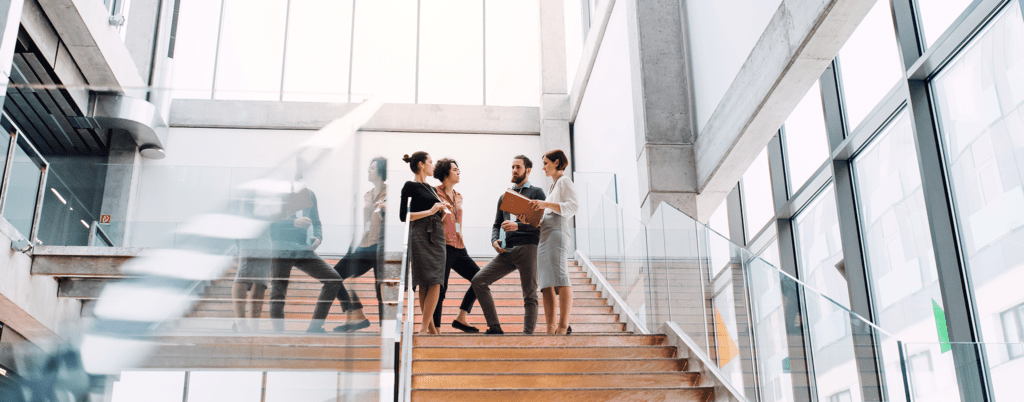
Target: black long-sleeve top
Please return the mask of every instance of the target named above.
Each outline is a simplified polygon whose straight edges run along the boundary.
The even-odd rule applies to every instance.
[[[433,189],[429,184],[411,181],[407,181],[401,190],[400,207],[400,213],[399,217],[402,222],[406,221],[407,212],[422,212],[431,209],[434,205],[440,201]],[[407,204],[410,197],[412,200],[411,209],[407,208]]]
[[[510,232],[505,232],[505,248],[522,245],[539,244],[539,228],[522,222],[518,222],[518,229]],[[511,219],[510,213],[501,210],[501,204],[504,194],[498,199],[497,211],[494,223],[492,227],[492,233],[491,242],[498,241],[502,232],[501,225],[504,221]],[[513,190],[530,199],[537,200],[546,200],[545,192],[540,188],[526,183],[523,187]]]

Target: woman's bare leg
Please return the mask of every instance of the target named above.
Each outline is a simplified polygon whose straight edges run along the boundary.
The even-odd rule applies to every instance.
[[[556,296],[554,287],[548,287],[543,289],[542,288],[543,304],[545,318],[547,326],[546,334],[555,334],[556,332],[555,302]]]
[[[436,284],[428,287],[421,286],[419,292],[422,317],[420,334],[439,334],[439,332],[434,325],[433,320],[433,312],[436,306],[440,291],[440,284]]]
[[[569,324],[569,320],[573,302],[573,292],[571,286],[563,286],[559,288],[559,307],[560,313],[558,327],[555,333],[558,334],[566,334]]]

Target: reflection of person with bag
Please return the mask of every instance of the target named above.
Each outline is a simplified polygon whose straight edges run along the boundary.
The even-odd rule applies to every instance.
[[[378,323],[382,318],[384,307],[380,291],[381,281],[381,271],[385,262],[383,257],[384,229],[383,223],[386,206],[386,195],[387,160],[383,157],[376,157],[369,163],[367,179],[375,186],[365,194],[363,214],[364,222],[363,235],[354,249],[350,250],[334,267],[343,280],[361,276],[373,268],[375,278],[374,287],[378,304]],[[370,322],[363,312],[363,306],[356,292],[347,290],[342,283],[337,295],[343,312],[347,312],[346,322],[334,328],[335,332],[344,332],[353,331],[369,327]]]
[[[322,243],[322,228],[315,194],[309,190],[310,206],[298,211],[271,224],[270,235],[274,249],[271,273],[270,313],[274,331],[284,331],[284,311],[286,295],[292,268],[297,268],[323,284],[307,332],[324,332],[323,326],[332,303],[341,285],[341,276],[313,251]],[[299,159],[295,181],[302,181],[302,173],[305,167],[303,161]]]

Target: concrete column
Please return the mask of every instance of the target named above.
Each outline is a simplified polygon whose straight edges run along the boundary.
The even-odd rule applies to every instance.
[[[542,151],[546,152],[555,149],[562,149],[571,161],[573,157],[569,123],[570,113],[566,66],[564,7],[564,0],[540,0],[541,56],[541,105],[540,110]],[[542,180],[536,175],[533,179],[536,183],[543,180],[545,188],[552,183],[547,177]],[[539,156],[535,164],[540,165]],[[571,165],[567,170],[571,173]]]
[[[129,246],[131,222],[128,221],[132,215],[135,196],[138,186],[141,164],[141,157],[135,141],[126,131],[116,131],[112,134],[101,210],[101,215],[110,215],[110,224],[101,224],[100,228],[108,235],[113,242],[115,247]]]
[[[13,62],[13,56],[17,39],[21,16],[24,4],[24,0],[9,0],[0,2],[0,68],[3,74],[0,78],[0,85],[4,89],[0,95],[0,105],[5,101],[7,84],[11,81],[9,79]]]
[[[715,206],[707,206],[705,211],[698,207],[694,147],[695,129],[687,59],[685,55],[686,46],[680,2],[671,0],[626,0],[629,41],[630,49],[638,174],[641,206],[644,216],[650,216],[662,202],[667,202],[692,217],[709,217]]]

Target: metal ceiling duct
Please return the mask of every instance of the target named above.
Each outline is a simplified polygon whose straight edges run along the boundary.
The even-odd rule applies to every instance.
[[[96,93],[91,98],[88,116],[83,117],[67,116],[74,126],[81,128],[104,129],[118,129],[127,131],[135,140],[143,157],[151,159],[162,159],[165,155],[163,145],[164,138],[155,129],[166,126],[158,112],[155,105],[145,100],[119,94],[108,94]]]

